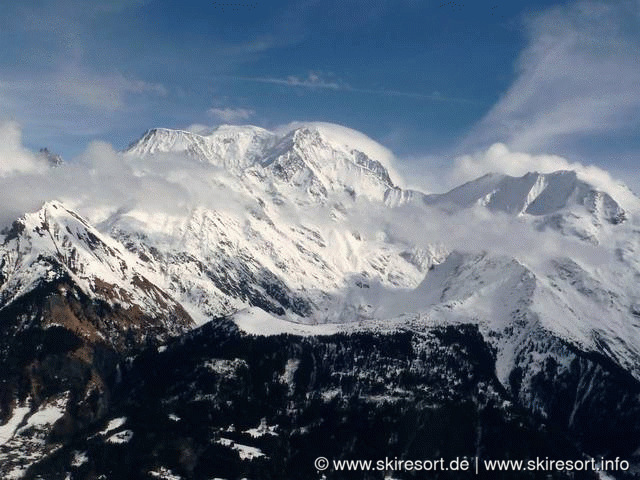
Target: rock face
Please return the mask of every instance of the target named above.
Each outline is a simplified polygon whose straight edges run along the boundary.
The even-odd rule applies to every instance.
[[[58,167],[64,164],[64,161],[60,155],[50,151],[48,148],[44,147],[39,150],[39,153],[42,158],[44,158],[51,167]]]
[[[119,156],[135,176],[174,183],[191,195],[173,208],[99,205],[81,215],[59,200],[46,203],[38,212],[28,213],[0,234],[0,478],[92,479],[149,478],[321,478],[312,461],[319,455],[332,459],[415,459],[469,457],[501,459],[620,457],[632,463],[631,472],[608,472],[615,478],[631,478],[639,469],[640,427],[640,271],[639,200],[568,171],[512,177],[493,173],[437,196],[401,188],[385,149],[357,132],[327,124],[304,124],[276,133],[256,127],[222,127],[202,134],[165,129],[152,129]],[[460,241],[461,232],[480,227],[505,247]],[[419,472],[370,470],[356,478],[423,478]],[[598,478],[594,472],[553,472],[554,478]],[[355,478],[329,469],[326,478]],[[526,472],[530,478],[545,478],[549,472]],[[509,472],[503,478],[523,478],[523,472]],[[447,470],[437,478],[461,478]]]

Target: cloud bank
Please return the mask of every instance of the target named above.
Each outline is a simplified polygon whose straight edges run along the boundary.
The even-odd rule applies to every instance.
[[[184,212],[197,205],[219,208],[232,208],[230,199],[233,187],[226,187],[227,172],[183,156],[168,154],[149,160],[129,160],[106,142],[93,142],[77,157],[57,168],[51,168],[43,156],[30,151],[22,145],[20,127],[14,122],[0,123],[0,201],[3,206],[0,216],[0,223],[5,226],[27,211],[37,210],[44,201],[58,198],[98,222],[117,210],[136,208],[161,211]],[[434,187],[430,192],[444,191],[488,173],[500,173],[518,177],[532,171],[547,173],[559,170],[575,170],[581,179],[609,193],[624,206],[635,206],[639,201],[626,187],[601,168],[580,164],[555,155],[536,155],[515,151],[503,144],[498,143],[483,151],[458,157],[448,166],[433,174],[427,183]],[[294,122],[276,129],[281,134],[303,126],[317,127],[328,140],[348,150],[356,146],[372,158],[381,161],[388,169],[393,181],[401,186],[410,185],[414,178],[403,179],[397,170],[398,162],[392,152],[359,132],[347,128],[321,122]],[[189,129],[204,133],[211,132],[211,127],[195,124]],[[243,200],[239,196],[236,203],[241,204]]]
[[[214,208],[222,211],[245,212],[246,199],[228,187],[228,174],[222,169],[202,163],[183,155],[172,154],[160,155],[149,160],[128,158],[108,143],[99,141],[92,142],[81,154],[58,167],[51,168],[44,156],[31,152],[22,145],[20,127],[14,123],[0,123],[0,231],[25,213],[38,210],[44,202],[55,199],[61,201],[94,223],[102,222],[116,212],[137,209],[147,212],[159,212],[178,215],[187,215],[193,207],[203,207]]]

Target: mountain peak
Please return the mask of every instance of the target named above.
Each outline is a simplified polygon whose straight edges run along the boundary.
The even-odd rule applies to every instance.
[[[141,313],[153,318],[173,317],[179,319],[176,325],[170,325],[171,321],[165,320],[168,331],[184,328],[191,320],[178,304],[165,292],[148,280],[149,270],[116,240],[100,232],[87,221],[55,199],[45,203],[38,211],[26,214],[14,223],[12,228],[5,236],[0,248],[0,310],[12,302],[45,284],[66,278],[85,294],[137,315]]]
[[[361,132],[341,125],[325,122],[294,122],[278,130],[285,133],[293,131],[300,130],[311,132],[316,132],[329,143],[346,151],[356,150],[361,152],[381,163],[386,169],[392,171],[392,166],[394,159],[393,153],[385,147]],[[392,177],[395,177],[395,172],[392,172]]]
[[[360,196],[382,199],[386,190],[394,186],[387,169],[382,163],[369,157],[366,153],[339,142],[334,137],[328,136],[318,127],[302,125],[286,133],[265,158],[262,165],[277,178],[285,182],[305,189],[313,195],[324,198],[330,192],[346,192],[353,197]]]
[[[602,218],[610,223],[619,223],[625,219],[624,209],[607,193],[580,179],[574,170],[561,170],[550,173],[529,172],[519,178],[503,174],[491,173],[466,183],[444,194],[432,195],[427,196],[426,204],[447,205],[459,207],[484,206],[491,210],[520,215],[525,214],[536,216],[548,215],[564,209],[579,206],[585,207],[591,213],[598,213]]]
[[[187,155],[201,162],[224,168],[239,177],[249,166],[304,190],[319,198],[324,198],[328,192],[347,192],[353,196],[362,195],[372,198],[382,198],[386,190],[394,186],[389,169],[391,154],[386,149],[364,135],[342,126],[320,123],[298,124],[295,128],[281,129],[277,133],[258,127],[247,125],[242,126],[222,125],[211,131],[202,130],[198,133],[160,128],[149,130],[124,153],[128,156],[144,158],[168,154]]]
[[[46,146],[38,151],[39,155],[52,167],[58,167],[64,164],[64,161],[60,155],[50,151]]]
[[[260,157],[263,151],[275,143],[275,134],[259,127],[222,125],[211,131],[203,131],[196,133],[184,130],[176,130],[165,128],[155,128],[148,131],[137,141],[131,144],[125,152],[127,156],[145,158],[157,155],[170,154],[187,155],[203,163],[207,163],[233,171],[243,169],[255,163]]]
[[[131,155],[138,156],[144,156],[162,153],[179,153],[187,151],[192,147],[202,142],[202,136],[194,133],[183,130],[177,130],[165,128],[153,128],[144,133],[140,139],[130,144],[125,152]]]

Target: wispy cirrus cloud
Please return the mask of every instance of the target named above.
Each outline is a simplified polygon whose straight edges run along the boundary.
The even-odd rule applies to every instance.
[[[78,138],[93,138],[103,135],[116,124],[126,118],[130,121],[134,112],[136,119],[143,118],[149,110],[148,106],[165,100],[169,93],[167,88],[162,84],[125,76],[118,72],[99,74],[83,68],[69,68],[35,75],[14,74],[7,77],[0,76],[0,120],[19,120],[26,128],[32,139],[37,138],[37,144],[59,149],[60,139],[66,137],[69,144],[78,144]],[[72,142],[67,139],[76,137]]]
[[[528,46],[519,57],[516,79],[508,90],[474,129],[464,143],[463,149],[487,145],[496,141],[506,142],[513,147],[524,150],[554,149],[564,143],[597,135],[608,135],[631,131],[640,125],[640,33],[640,4],[635,0],[624,0],[619,2],[585,1],[557,7],[526,19],[525,26],[528,33]]]
[[[125,105],[126,97],[130,95],[145,94],[163,97],[168,94],[166,87],[159,83],[148,82],[143,80],[129,78],[119,73],[108,74],[103,76],[82,71],[66,72],[64,76],[57,75],[53,83],[55,89],[69,101],[82,106],[108,110],[116,110],[121,108]]]
[[[233,108],[227,107],[221,108],[213,107],[206,111],[208,115],[218,120],[228,123],[234,123],[247,120],[255,115],[255,111],[250,109],[240,108]]]
[[[85,107],[98,110],[113,111],[120,109],[126,104],[127,95],[145,94],[155,96],[166,96],[168,91],[162,84],[126,77],[118,72],[101,75],[81,68],[73,67],[68,67],[55,72],[38,76],[32,75],[0,79],[0,93],[9,105],[24,106],[30,102],[35,102],[42,108],[58,108],[62,111],[67,108],[80,107]]]
[[[284,86],[289,87],[296,87],[312,89],[347,90],[351,88],[348,84],[338,80],[330,80],[325,78],[323,74],[313,72],[309,72],[306,77],[290,75],[285,78],[271,77],[248,77],[240,76],[232,78],[246,81]]]
[[[293,88],[299,88],[313,90],[329,90],[339,92],[345,92],[393,97],[403,97],[429,101],[477,104],[477,102],[472,100],[443,94],[439,92],[426,93],[405,91],[393,89],[375,88],[367,88],[355,87],[333,75],[329,75],[318,72],[310,72],[305,76],[300,76],[292,75],[285,77],[258,77],[232,76],[228,78],[239,80],[258,83],[277,85]]]

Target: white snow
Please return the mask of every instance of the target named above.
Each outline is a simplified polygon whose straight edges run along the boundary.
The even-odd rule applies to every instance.
[[[196,160],[231,170],[243,169],[255,163],[264,149],[272,146],[275,141],[275,134],[259,127],[222,125],[212,131],[195,133],[186,131],[158,128],[150,130],[137,142],[127,150],[126,155],[132,159],[153,155],[157,156],[168,155],[169,161],[176,154],[184,154]]]
[[[262,335],[266,336],[284,334],[289,334],[305,336],[322,335],[330,335],[342,331],[339,325],[333,324],[324,324],[310,325],[294,323],[290,321],[275,316],[257,307],[251,307],[242,310],[233,315],[233,320],[244,332],[255,335]]]
[[[238,451],[240,458],[244,460],[249,460],[265,456],[263,452],[258,448],[236,443],[235,443],[232,448]]]
[[[43,405],[34,413],[28,417],[26,424],[18,429],[14,434],[19,435],[31,428],[35,428],[37,430],[41,430],[56,423],[65,413],[67,403],[69,398],[68,393],[64,393],[59,397],[51,402]]]
[[[117,444],[121,444],[128,443],[133,437],[134,433],[130,430],[123,430],[123,431],[116,433],[105,440],[109,443]]]
[[[100,435],[105,435],[123,426],[126,422],[127,418],[125,417],[118,417],[120,418],[115,418],[109,421],[109,422],[105,428],[105,429],[98,433]]]
[[[400,182],[402,178],[394,169],[395,156],[390,150],[378,143],[361,132],[341,125],[324,122],[294,122],[287,125],[279,127],[277,131],[285,134],[300,128],[308,128],[316,130],[330,142],[336,146],[340,146],[347,150],[358,150],[364,153],[371,158],[379,161],[390,171],[393,182]]]
[[[241,366],[246,366],[246,362],[241,359],[226,360],[228,359],[212,359],[204,362],[203,366],[207,369],[218,374],[223,375],[233,375]]]
[[[83,451],[74,451],[73,454],[73,458],[71,464],[71,466],[76,467],[76,468],[81,466],[87,462],[89,461],[86,451],[82,452]]]
[[[230,448],[237,451],[239,455],[242,460],[251,460],[255,458],[263,457],[266,455],[258,448],[238,443],[232,440],[222,437],[216,442],[222,445]]]
[[[50,405],[51,406],[46,406],[39,410],[28,418],[26,425],[17,431],[18,435],[22,431],[34,426],[52,425],[65,414],[64,406]]]
[[[55,423],[64,415],[69,397],[69,392],[65,392],[43,403],[33,414],[29,406],[32,400],[28,399],[23,404],[15,407],[11,420],[4,425],[2,443],[3,447],[0,451],[0,471],[4,478],[22,478],[30,466],[58,450],[62,446],[58,444],[49,444],[47,440]]]
[[[9,480],[16,480],[24,477],[28,468],[28,466],[18,466],[13,469],[7,473],[6,479]]]
[[[26,406],[16,407],[15,406],[12,416],[4,425],[0,425],[0,445],[3,445],[11,439],[18,427],[30,411],[30,407]],[[24,403],[28,404],[28,401]]]
[[[615,478],[607,473],[603,471],[597,471],[596,474],[600,480],[615,480]]]
[[[225,126],[199,134],[165,129],[151,130],[121,157],[140,178],[164,180],[184,194],[172,207],[136,205],[120,209],[102,205],[93,207],[101,221],[98,229],[57,202],[47,203],[40,212],[24,216],[24,233],[0,247],[2,274],[7,280],[0,288],[0,309],[32,288],[40,280],[58,274],[40,259],[42,254],[62,259],[67,271],[86,293],[93,294],[100,281],[119,286],[118,297],[108,300],[125,307],[140,306],[144,312],[166,318],[167,305],[178,305],[161,294],[167,291],[200,322],[230,314],[242,331],[256,335],[325,335],[363,330],[423,329],[446,324],[475,323],[496,348],[498,375],[505,382],[525,343],[540,333],[558,337],[587,350],[600,351],[640,379],[640,292],[636,282],[640,272],[640,202],[572,170],[521,175],[489,174],[438,196],[392,187],[386,177],[394,156],[374,141],[344,127],[319,123],[300,123],[271,132],[253,126]],[[147,291],[136,287],[135,277],[147,279],[160,289]],[[221,373],[234,366],[208,361],[204,367]],[[551,353],[526,354],[527,361],[539,364]],[[290,383],[295,366],[289,364],[281,380]],[[282,315],[271,314],[255,306],[267,303]],[[3,426],[4,437],[13,434],[13,426]]]
[[[265,418],[262,418],[259,426],[243,431],[250,435],[254,438],[258,438],[262,437],[266,435],[277,436],[276,431],[278,427],[277,425],[269,426],[267,423]]]
[[[160,467],[154,470],[148,472],[153,478],[157,478],[163,480],[181,480],[182,477],[174,473],[169,469],[165,467]]]
[[[285,369],[283,373],[280,378],[280,381],[285,384],[288,385],[290,393],[293,393],[294,385],[294,376],[297,369],[300,363],[300,359],[289,359],[285,365]]]

